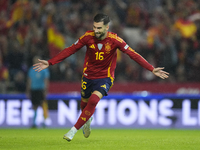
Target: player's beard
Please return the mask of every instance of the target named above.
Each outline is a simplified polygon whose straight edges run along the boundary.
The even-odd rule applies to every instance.
[[[99,33],[95,33],[95,37],[98,39],[101,39],[105,34],[105,32],[97,32]],[[99,34],[99,36],[96,35]]]

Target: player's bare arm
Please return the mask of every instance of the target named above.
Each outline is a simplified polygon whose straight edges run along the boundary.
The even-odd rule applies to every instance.
[[[154,68],[152,72],[153,74],[163,79],[165,79],[169,77],[169,73],[165,71],[163,71],[164,67],[157,67],[159,68]]]
[[[39,63],[37,63],[33,65],[35,67],[33,69],[38,72],[39,72],[49,67],[49,65],[48,61],[44,60],[42,60],[38,59]]]

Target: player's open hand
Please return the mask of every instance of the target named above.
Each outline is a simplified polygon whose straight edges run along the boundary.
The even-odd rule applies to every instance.
[[[44,60],[42,60],[38,59],[39,63],[37,63],[33,65],[35,67],[33,69],[38,72],[39,72],[49,67],[49,65],[48,61]]]
[[[164,67],[157,67],[159,68],[154,68],[154,70],[152,71],[154,75],[155,75],[163,79],[165,79],[169,77],[169,73],[165,71],[163,71]]]

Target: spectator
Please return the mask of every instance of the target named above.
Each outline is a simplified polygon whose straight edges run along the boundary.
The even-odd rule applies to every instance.
[[[134,1],[130,0],[109,0],[111,1],[99,0],[95,1],[89,0],[77,1],[79,0],[70,0],[64,1],[62,0],[28,1],[15,0],[10,2],[6,0],[1,0],[0,5],[0,49],[3,59],[3,66],[9,70],[9,82],[13,82],[16,75],[21,71],[24,73],[26,78],[27,69],[32,63],[32,59],[35,55],[39,55],[48,59],[52,57],[52,47],[49,42],[54,37],[59,37],[54,39],[54,46],[67,47],[73,44],[83,32],[92,28],[92,19],[90,14],[96,14],[99,12],[107,13],[112,19],[110,25],[111,30],[115,32],[127,42],[132,47],[142,54],[147,59],[150,53],[156,61],[155,65],[162,63],[167,71],[171,73],[170,81],[179,82],[194,81],[190,73],[195,72],[195,67],[190,67],[193,63],[197,51],[200,51],[200,4],[198,0],[152,0],[151,2],[147,0]],[[57,68],[51,68],[50,73],[54,75],[50,79],[54,81],[63,81],[78,82],[82,71],[80,66],[84,59],[84,48],[80,52],[76,53],[70,61],[66,73],[63,69],[66,62],[61,62]],[[125,57],[120,55],[120,59],[116,72],[116,77],[115,81],[128,82],[134,78],[134,82],[141,81],[158,81],[158,79],[153,79],[136,65],[130,66]],[[60,78],[58,74],[52,72],[58,69],[67,78]],[[55,32],[53,36],[47,31],[51,31],[50,25],[55,27]],[[57,39],[62,36],[63,42]],[[121,75],[122,69],[126,74]],[[185,72],[183,76],[180,76],[181,72]],[[196,81],[200,81],[199,78],[195,78]],[[76,74],[78,76],[70,76]]]
[[[191,64],[191,70],[189,74],[189,80],[196,82],[194,81],[200,81],[200,51],[197,51],[194,56],[194,58]]]
[[[26,79],[24,72],[20,70],[18,71],[17,71],[14,77],[14,89],[15,91],[20,93],[24,93],[26,89],[26,86],[25,79],[26,81],[25,77]]]
[[[23,54],[21,47],[20,49],[20,45],[18,41],[9,41],[9,46],[10,44],[9,48],[10,46],[9,51],[7,57],[7,61],[9,70],[10,80],[12,81],[14,80],[14,76],[16,75],[18,71],[22,70],[24,61],[24,52]]]
[[[8,68],[5,66],[4,66],[1,52],[0,54],[0,93],[4,93],[5,94],[6,93],[8,84],[9,78]]]

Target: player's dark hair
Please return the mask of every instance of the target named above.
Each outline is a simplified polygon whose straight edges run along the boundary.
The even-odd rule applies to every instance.
[[[94,22],[103,22],[104,25],[107,25],[110,21],[110,19],[108,15],[101,13],[97,14],[94,18]]]

